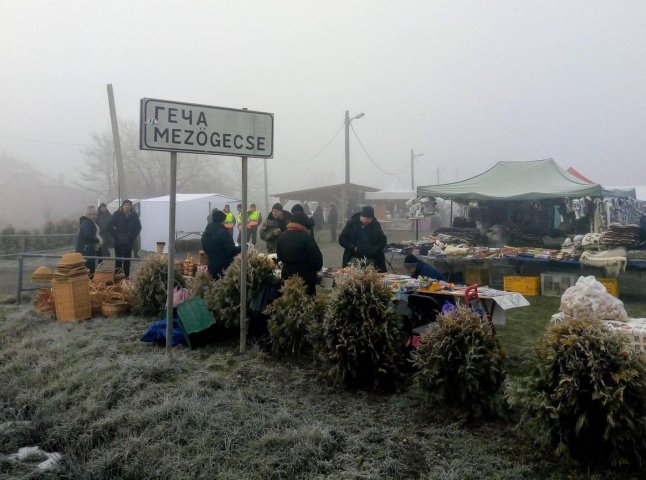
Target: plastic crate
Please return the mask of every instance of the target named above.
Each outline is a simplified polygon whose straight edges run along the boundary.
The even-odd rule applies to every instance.
[[[613,296],[618,297],[619,295],[619,286],[618,279],[610,277],[610,278],[597,277],[596,280],[605,286],[606,290]]]
[[[564,292],[566,290],[572,286],[574,286],[579,276],[572,274],[558,272],[556,273],[540,273],[541,285],[541,294],[544,296],[553,296],[560,297]]]
[[[505,276],[503,279],[503,289],[506,291],[516,292],[528,296],[536,296],[540,295],[540,277],[520,276]]]
[[[80,278],[52,281],[53,298],[54,296],[56,317],[60,321],[76,321],[90,319],[92,315],[89,288],[89,281],[87,277]]]

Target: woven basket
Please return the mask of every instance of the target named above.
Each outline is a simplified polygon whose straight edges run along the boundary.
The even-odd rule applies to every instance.
[[[104,302],[103,303],[101,309],[103,316],[108,317],[125,315],[128,312],[130,308],[129,304],[121,300],[109,300]]]
[[[89,319],[92,313],[90,299],[89,279],[83,277],[63,280],[53,280],[52,287],[55,304],[56,316],[58,320],[67,322]]]
[[[114,269],[109,269],[111,270],[105,269],[107,270],[96,270],[93,276],[93,282],[97,284],[101,283],[105,284],[114,283],[115,277],[115,273]]]

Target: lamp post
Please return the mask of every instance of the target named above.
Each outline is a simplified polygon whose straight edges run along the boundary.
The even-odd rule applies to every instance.
[[[415,158],[425,155],[422,153],[415,154],[413,149],[411,149],[411,189],[414,193],[415,191],[414,170],[414,162]]]
[[[349,135],[350,125],[353,120],[363,117],[366,114],[360,113],[352,117],[349,116],[349,111],[345,111],[345,117],[344,121],[345,129],[345,181],[344,194],[345,198],[344,201],[343,210],[347,215],[347,204],[349,200],[350,168],[350,156]]]

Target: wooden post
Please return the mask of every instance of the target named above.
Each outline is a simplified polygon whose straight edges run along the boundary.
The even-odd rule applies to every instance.
[[[118,196],[120,203],[125,198],[127,198],[126,193],[126,181],[123,164],[119,132],[112,84],[108,84],[107,87],[113,139],[115,159],[117,165],[118,181]]]

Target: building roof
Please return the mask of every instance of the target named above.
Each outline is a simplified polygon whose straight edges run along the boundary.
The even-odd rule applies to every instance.
[[[272,194],[273,197],[278,197],[282,203],[290,200],[301,201],[332,202],[342,202],[346,184],[339,184],[313,188],[287,192]],[[357,199],[362,200],[367,192],[374,192],[379,189],[376,188],[349,183],[349,191],[350,199]]]

